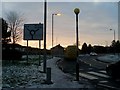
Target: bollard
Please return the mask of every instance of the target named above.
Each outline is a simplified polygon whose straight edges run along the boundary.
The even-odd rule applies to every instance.
[[[80,63],[76,62],[76,81],[79,81],[79,64]]]
[[[52,84],[51,77],[51,68],[49,67],[48,66],[47,71],[46,76],[47,74],[46,79],[46,84]]]

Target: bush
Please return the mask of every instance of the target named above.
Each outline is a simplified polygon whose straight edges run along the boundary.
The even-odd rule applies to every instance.
[[[76,60],[77,58],[77,47],[75,46],[68,46],[65,51],[65,58],[64,56],[65,60]]]
[[[10,50],[11,49],[4,49],[6,50],[2,50],[2,60],[21,60],[22,56],[22,52],[19,51],[14,49]]]

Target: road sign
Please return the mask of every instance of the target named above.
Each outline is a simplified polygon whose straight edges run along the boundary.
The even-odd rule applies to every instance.
[[[24,24],[24,38],[22,39],[27,40],[43,40],[43,24]]]

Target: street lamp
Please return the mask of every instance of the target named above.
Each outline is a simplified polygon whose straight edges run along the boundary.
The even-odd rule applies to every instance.
[[[52,48],[53,46],[53,38],[54,40],[53,35],[53,31],[54,19],[54,15],[60,16],[62,14],[58,13],[54,13],[56,14],[52,14]]]
[[[79,50],[78,45],[78,14],[80,13],[80,9],[79,8],[75,8],[74,11],[74,12],[76,15],[76,44],[77,50],[77,54],[76,67],[76,80],[79,81],[79,69],[78,56],[78,48]]]
[[[114,31],[114,42],[115,40],[115,29]],[[112,30],[114,29],[109,29]]]
[[[113,42],[115,42],[115,29],[114,32],[114,38]],[[113,45],[114,49],[114,55],[116,51],[116,49]],[[111,29],[109,30],[114,30],[112,29]]]
[[[47,56],[46,49],[46,29],[47,25],[46,27],[47,23],[47,0],[45,0],[44,3],[44,56],[43,60],[44,58],[43,63],[43,72],[46,72],[46,54]]]

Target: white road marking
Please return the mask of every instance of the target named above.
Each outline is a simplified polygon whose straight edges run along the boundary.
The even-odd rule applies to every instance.
[[[108,88],[111,90],[113,89],[114,90],[120,90],[118,88],[111,86],[103,84],[98,84],[98,85],[103,87]]]
[[[106,71],[102,70],[103,71],[98,71],[100,72],[106,74]]]
[[[91,80],[98,79],[98,78],[88,74],[84,73],[79,73],[79,76],[86,78]]]
[[[101,77],[108,78],[110,77],[107,75],[95,72],[91,72],[93,71],[87,73],[94,75]]]
[[[99,81],[99,83],[107,83],[109,81]]]

